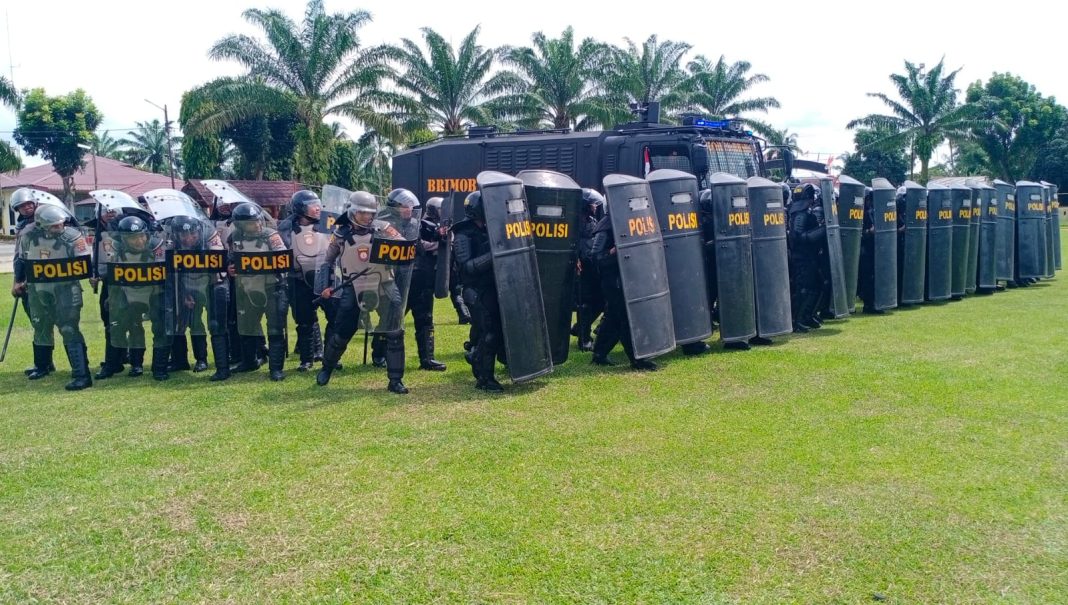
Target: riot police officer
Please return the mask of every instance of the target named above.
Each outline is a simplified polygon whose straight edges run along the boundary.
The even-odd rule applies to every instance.
[[[493,392],[500,392],[504,389],[494,376],[497,357],[504,344],[489,237],[486,228],[481,193],[476,191],[469,194],[465,201],[465,219],[454,225],[454,257],[460,272],[460,278],[463,285],[463,299],[471,314],[472,326],[472,349],[469,356],[477,389]]]
[[[579,262],[578,264],[579,280],[577,314],[577,326],[579,349],[585,351],[593,351],[592,325],[604,310],[604,299],[601,291],[600,276],[597,263],[592,254],[592,247],[594,232],[599,222],[604,216],[605,198],[595,189],[583,188],[582,230],[580,235],[578,249]]]
[[[13,192],[9,200],[10,207],[15,211],[16,217],[15,232],[16,230],[15,248],[19,250],[19,240],[33,228],[34,216],[38,204],[33,190],[26,188],[21,188]],[[41,378],[56,370],[52,360],[53,348],[34,344],[34,365],[24,370],[24,374],[34,380]],[[23,289],[22,297],[24,312],[30,317],[30,307],[28,291]],[[24,261],[16,254],[13,260],[13,265],[16,276],[25,269],[21,265]],[[36,366],[38,361],[44,364],[40,367]]]
[[[443,240],[440,225],[443,199],[438,197],[427,200],[426,209],[420,223],[416,262],[412,272],[412,283],[407,306],[412,313],[415,326],[415,335],[421,370],[446,371],[446,365],[435,359],[435,331],[433,314],[435,282],[437,271],[437,260],[439,248]]]
[[[100,316],[104,326],[105,342],[104,360],[94,378],[98,380],[103,380],[123,371],[125,363],[129,361],[127,350],[114,346],[111,339],[110,320],[110,305],[108,301],[109,287],[100,288],[98,300]],[[95,274],[90,280],[90,284],[96,293],[102,275],[106,270],[105,264],[108,253],[103,248],[104,234],[112,230],[121,216],[116,210],[98,205],[97,216],[86,225],[94,232],[93,245],[93,258]]]
[[[858,297],[864,302],[863,313],[870,314],[883,314],[885,311],[875,310],[875,228],[873,215],[874,209],[874,196],[873,191],[870,187],[865,189],[864,204],[864,214],[861,241],[861,247],[858,271]]]
[[[294,266],[289,278],[289,297],[297,338],[296,347],[301,360],[297,371],[306,371],[312,369],[316,353],[316,334],[319,328],[316,300],[314,290],[316,273],[325,255],[329,240],[329,234],[320,230],[319,226],[322,207],[320,199],[314,192],[305,190],[294,193],[289,203],[290,215],[278,223],[278,232],[285,243],[294,252]]]
[[[610,217],[606,214],[595,227],[590,253],[597,265],[601,281],[602,296],[605,304],[604,314],[593,347],[592,364],[609,366],[616,365],[607,356],[617,343],[621,343],[633,369],[649,371],[655,371],[658,365],[647,359],[635,359],[633,350],[628,319],[616,253],[614,234]]]
[[[376,236],[388,239],[403,239],[399,231],[387,222],[375,218],[378,211],[378,202],[372,194],[362,191],[351,194],[347,212],[339,218],[329,244],[324,261],[317,274],[316,289],[323,299],[339,298],[334,320],[335,326],[330,330],[324,348],[323,365],[316,382],[321,386],[327,385],[340,359],[361,323],[370,321],[369,313],[373,309],[379,311],[380,323],[387,331],[385,339],[385,356],[389,391],[396,394],[406,394],[410,391],[404,384],[403,300],[392,271],[388,265],[375,265],[370,262],[370,249]],[[343,279],[336,288],[328,285],[335,263],[340,266]]]
[[[814,209],[819,203],[815,186],[807,183],[794,188],[788,212],[788,224],[792,305],[794,332],[803,333],[818,327],[812,320],[821,296],[822,284],[819,267],[819,256],[826,238],[825,229]]]
[[[188,327],[193,348],[195,363],[192,371],[199,372],[207,369],[207,348],[206,335],[210,333],[212,349],[216,372],[211,376],[210,381],[221,381],[230,378],[229,347],[227,328],[227,315],[229,292],[229,284],[225,274],[194,273],[190,274],[177,273],[173,276],[176,284],[181,284],[176,302],[177,312],[187,314],[189,322],[178,322],[180,329],[175,331],[175,340],[184,340],[184,327]],[[208,223],[192,216],[174,216],[167,225],[173,239],[171,245],[177,251],[194,251],[223,250],[224,246],[218,232]],[[208,316],[208,324],[205,329],[203,318],[205,310]],[[172,356],[177,348],[173,347]]]
[[[147,318],[150,323],[153,351],[151,370],[156,381],[168,379],[170,344],[167,334],[164,311],[163,288],[159,285],[133,285],[121,283],[108,283],[109,329],[114,347],[128,350],[130,366],[129,377],[140,377],[143,373],[143,365],[147,344],[143,322]],[[150,233],[148,223],[138,216],[125,216],[119,220],[114,231],[104,235],[111,239],[107,261],[107,266],[129,264],[162,263],[165,259],[165,241],[154,233]]]
[[[268,365],[272,382],[284,380],[284,372],[287,301],[286,278],[284,274],[268,273],[238,273],[232,261],[231,270],[235,277],[234,297],[237,314],[237,327],[240,337],[241,361],[233,371],[248,372],[257,370],[260,364],[258,355],[263,335],[261,320],[266,316],[268,349]],[[284,241],[277,231],[267,226],[263,210],[256,203],[244,202],[237,205],[232,211],[230,221],[234,228],[229,237],[228,248],[231,254],[287,251]]]
[[[38,283],[30,281],[27,269],[28,260],[59,260],[90,256],[91,252],[80,230],[67,224],[74,219],[63,207],[41,204],[35,210],[33,223],[24,227],[15,255],[24,262],[16,263],[12,294],[17,297],[29,292],[30,317],[34,327],[34,364],[37,371],[28,375],[32,380],[48,375],[40,369],[48,367],[50,360],[43,356],[46,350],[50,353],[54,345],[54,327],[59,329],[72,371],[72,381],[65,386],[65,390],[74,391],[92,386],[84,337],[78,327],[83,300],[81,284],[77,281],[59,281],[52,283]]]

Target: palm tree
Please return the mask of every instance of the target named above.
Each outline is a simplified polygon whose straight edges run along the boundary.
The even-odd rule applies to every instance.
[[[169,142],[166,131],[162,123],[155,119],[150,122],[137,122],[137,128],[130,133],[122,142],[124,148],[123,155],[129,163],[152,172],[162,174],[169,170],[168,146]]]
[[[505,92],[516,90],[521,84],[511,72],[502,72],[490,76],[494,61],[494,50],[482,47],[476,41],[481,28],[475,27],[460,43],[457,50],[438,33],[429,27],[421,29],[426,52],[410,39],[403,38],[400,46],[387,47],[388,57],[404,70],[393,78],[399,91],[388,95],[386,105],[394,111],[394,117],[404,123],[407,132],[428,128],[446,136],[463,134],[468,126],[493,123],[494,118],[490,103]]]
[[[346,116],[365,126],[392,133],[398,130],[375,108],[379,98],[379,85],[390,72],[380,48],[365,48],[360,43],[359,30],[371,20],[371,14],[361,10],[346,13],[326,14],[322,0],[309,0],[303,21],[298,24],[278,10],[247,9],[242,15],[246,20],[264,31],[264,41],[245,35],[230,35],[216,42],[209,51],[209,57],[216,60],[233,60],[247,68],[248,74],[235,78],[222,78],[191,92],[191,101],[204,108],[182,126],[195,134],[215,132],[254,116],[290,115],[297,118],[296,177],[304,183],[324,183],[332,141],[329,128],[323,123],[326,116]]]
[[[800,154],[804,153],[798,145],[798,134],[790,131],[788,128],[778,129],[771,128],[769,132],[765,136],[769,144],[776,147],[784,147],[789,149],[796,154]],[[769,158],[773,156],[777,156],[777,151],[773,152],[769,152]]]
[[[501,61],[514,69],[514,78],[521,83],[520,91],[501,98],[497,103],[504,115],[519,118],[521,125],[533,127],[571,128],[581,130],[600,124],[605,117],[605,108],[595,73],[609,57],[608,47],[587,37],[575,48],[573,27],[567,27],[557,39],[547,38],[541,31],[532,35],[532,47],[503,47],[500,51]]]
[[[393,143],[387,138],[374,131],[366,131],[356,143],[356,162],[358,169],[357,183],[361,189],[383,195],[387,192],[391,182],[391,171],[390,162],[396,149]]]
[[[691,75],[683,87],[686,94],[687,109],[697,113],[723,119],[738,119],[763,136],[770,137],[775,130],[764,122],[747,117],[743,114],[754,112],[766,113],[770,109],[780,107],[780,103],[774,97],[740,98],[756,85],[770,80],[765,74],[748,74],[751,64],[745,60],[727,64],[723,55],[714,64],[703,55],[699,55],[686,66]]]
[[[5,172],[14,170],[18,170],[22,168],[22,162],[15,148],[11,144],[6,141],[0,141],[0,172]],[[0,75],[0,105],[5,105],[13,109],[17,109],[20,104],[20,96],[18,92],[11,81]]]
[[[126,142],[122,140],[116,139],[110,136],[109,131],[104,131],[101,135],[94,134],[94,140],[92,144],[93,149],[92,152],[95,156],[119,160],[124,159],[124,152],[122,148]]]
[[[660,42],[656,35],[651,35],[640,47],[626,37],[627,48],[614,48],[611,68],[602,80],[606,91],[606,99],[612,103],[616,118],[626,119],[628,104],[643,105],[652,101],[659,101],[662,115],[670,116],[674,110],[682,108],[684,103],[683,87],[688,77],[681,64],[685,55],[692,47],[687,43],[665,40]]]
[[[944,67],[942,58],[930,71],[926,71],[924,64],[905,63],[906,74],[891,74],[890,79],[894,83],[900,100],[896,100],[883,93],[867,93],[872,97],[879,99],[890,108],[892,114],[873,114],[853,120],[846,125],[851,129],[861,126],[875,128],[887,128],[897,132],[872,144],[905,146],[910,144],[921,164],[920,183],[926,183],[929,178],[929,163],[934,150],[950,135],[966,135],[969,128],[983,125],[984,121],[974,117],[974,107],[957,103],[958,91],[953,84],[959,68],[943,76]]]

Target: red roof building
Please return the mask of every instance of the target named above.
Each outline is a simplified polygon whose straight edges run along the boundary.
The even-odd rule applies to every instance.
[[[95,170],[93,155],[86,155],[86,168],[74,173],[75,200],[87,197],[89,192],[98,189],[110,189],[122,191],[136,197],[150,190],[162,188],[173,188],[170,176],[143,171],[124,162],[100,156],[95,157]],[[63,193],[63,183],[61,178],[49,163],[29,168],[0,174],[0,187],[6,191],[25,186],[47,191],[62,199]],[[178,177],[174,182],[174,188],[181,188],[184,181]]]

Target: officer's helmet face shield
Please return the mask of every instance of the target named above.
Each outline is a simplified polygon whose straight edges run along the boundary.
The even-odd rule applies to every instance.
[[[32,202],[26,202],[18,206],[17,210],[19,214],[22,218],[28,218],[34,215],[36,209],[37,203],[30,201]]]
[[[234,220],[233,222],[236,230],[243,235],[248,236],[254,236],[260,234],[263,230],[263,219],[260,217],[250,219]]]
[[[146,233],[142,232],[138,232],[132,233],[123,234],[122,239],[125,246],[130,250],[136,252],[141,252],[146,250],[148,238]]]
[[[322,210],[322,206],[320,202],[316,201],[307,204],[305,212],[305,217],[313,221],[318,221],[320,218]]]

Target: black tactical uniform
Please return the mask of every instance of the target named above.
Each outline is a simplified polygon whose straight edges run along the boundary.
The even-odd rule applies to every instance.
[[[583,199],[582,228],[578,246],[579,268],[579,279],[577,313],[577,334],[580,351],[593,351],[592,327],[597,318],[603,313],[605,305],[600,282],[600,273],[592,252],[594,233],[598,223],[604,216],[604,197],[594,189],[583,188]]]
[[[873,194],[871,188],[866,188],[864,200],[864,213],[858,274],[858,296],[863,302],[863,312],[870,314],[884,312],[875,310],[875,231],[873,213],[874,209]]]
[[[788,213],[788,229],[789,239],[791,292],[794,332],[806,332],[819,326],[811,321],[821,297],[822,283],[819,264],[820,260],[819,256],[825,246],[826,238],[825,227],[820,221],[820,214],[813,209],[818,203],[815,187],[810,184],[795,187]]]
[[[612,224],[609,217],[605,216],[598,223],[594,230],[594,236],[591,248],[591,254],[598,267],[601,280],[602,295],[605,303],[604,315],[594,342],[592,363],[599,365],[615,365],[607,356],[617,343],[621,343],[634,369],[647,370],[656,370],[658,365],[648,360],[639,360],[634,357],[626,306],[621,283],[618,262],[615,256],[615,244]]]
[[[299,371],[311,370],[317,352],[317,340],[316,335],[319,331],[316,297],[314,290],[315,279],[319,266],[323,261],[329,241],[329,234],[321,230],[319,218],[321,203],[317,195],[310,191],[299,191],[292,196],[289,206],[292,213],[278,224],[278,232],[287,246],[294,251],[294,268],[289,277],[289,298],[297,337],[296,348],[300,358]]]

